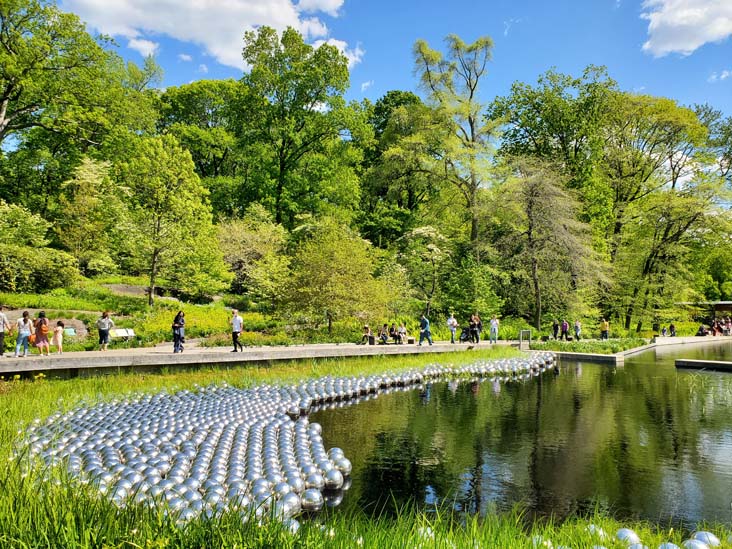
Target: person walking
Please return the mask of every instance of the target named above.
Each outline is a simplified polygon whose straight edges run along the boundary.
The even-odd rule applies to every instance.
[[[556,318],[553,320],[552,327],[553,339],[556,340],[558,339],[559,329],[559,323],[557,319]]]
[[[568,342],[569,325],[565,318],[562,322],[561,325],[561,333],[560,340],[563,339]]]
[[[243,328],[243,320],[241,316],[239,316],[237,309],[232,309],[232,319],[230,320],[230,324],[232,327],[232,339],[234,348],[232,352],[238,352],[240,349],[243,353],[243,345],[239,341],[239,336]]]
[[[99,335],[99,346],[101,351],[107,351],[110,338],[110,331],[115,325],[114,321],[110,317],[110,311],[104,311],[101,317],[96,321],[96,325]]]
[[[608,340],[609,338],[609,322],[605,319],[607,318],[603,318],[601,323],[600,326],[601,336],[601,340]]]
[[[7,317],[4,312],[4,306],[0,303],[0,358],[5,356],[5,338],[6,332],[9,336],[12,328]]]
[[[35,346],[38,347],[40,356],[44,356],[43,349],[46,349],[46,356],[50,356],[50,345],[48,337],[50,329],[50,324],[48,319],[46,316],[44,311],[40,311],[38,317],[34,323],[35,333],[36,333]]]
[[[456,330],[459,325],[452,312],[449,317],[447,320],[447,325],[450,331],[451,335],[451,339],[450,343],[453,344],[455,343],[455,336]]]
[[[64,331],[65,325],[60,319],[54,329],[53,334],[51,341],[52,345],[56,346],[57,350],[57,354],[63,354],[63,341]]]
[[[21,356],[25,357],[28,355],[29,339],[34,330],[33,325],[29,317],[28,311],[24,311],[21,318],[17,319],[17,329],[18,331],[16,340],[15,357],[19,357],[21,347],[24,347],[24,354]]]
[[[482,330],[482,323],[480,317],[476,314],[471,315],[469,323],[469,330],[471,338],[471,342],[478,344],[480,341],[480,334]]]
[[[421,346],[424,339],[426,339],[431,347],[433,343],[430,330],[430,322],[423,313],[420,318],[420,335],[419,339],[418,346]]]
[[[174,353],[179,353],[183,352],[184,335],[185,323],[185,316],[183,311],[179,310],[175,317],[173,321],[172,327],[174,348]]]
[[[574,330],[575,340],[578,341],[582,338],[580,336],[581,334],[581,324],[579,320],[576,320],[574,324]]]
[[[493,315],[490,321],[489,338],[489,343],[497,344],[497,341],[499,326],[500,323],[496,315]]]

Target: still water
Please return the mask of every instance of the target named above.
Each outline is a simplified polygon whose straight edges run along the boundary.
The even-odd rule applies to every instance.
[[[631,518],[692,527],[700,520],[728,522],[732,521],[732,374],[675,371],[674,358],[732,359],[731,344],[703,348],[673,347],[644,353],[628,359],[623,367],[563,361],[557,374],[550,372],[523,382],[435,383],[423,390],[388,394],[354,406],[317,412],[311,419],[322,424],[325,444],[342,448],[353,464],[352,484],[338,509],[358,508],[375,513],[390,513],[407,503],[425,506],[440,504],[477,514],[509,509],[520,502],[531,517],[552,515],[558,519],[598,507],[620,519]]]

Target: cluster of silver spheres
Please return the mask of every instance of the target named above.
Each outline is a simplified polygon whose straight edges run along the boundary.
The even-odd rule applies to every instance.
[[[713,533],[706,531],[697,531],[692,534],[690,538],[684,541],[680,547],[675,544],[670,542],[666,542],[659,545],[658,549],[710,549],[721,545],[719,538]],[[621,544],[629,549],[649,549],[649,546],[643,544],[639,536],[633,530],[626,528],[620,528],[617,532],[615,538]],[[589,525],[586,530],[596,541],[610,543],[615,546],[609,535],[600,527],[593,525]],[[550,548],[554,547],[550,540],[542,538],[541,536],[535,536],[532,540],[534,547]],[[593,549],[606,549],[604,545],[593,545]],[[558,545],[556,549],[570,549]],[[728,541],[732,542],[732,535]]]
[[[291,518],[300,513],[318,511],[325,505],[337,505],[350,485],[351,463],[339,448],[325,449],[320,425],[308,421],[308,414],[322,406],[355,403],[395,389],[417,387],[427,382],[456,377],[488,377],[519,380],[554,367],[555,355],[540,351],[524,358],[479,362],[459,368],[434,365],[408,372],[344,378],[325,377],[291,386],[262,385],[247,390],[224,385],[180,391],[174,394],[137,395],[50,416],[46,422],[35,421],[26,432],[18,454],[39,458],[48,466],[65,466],[72,476],[91,484],[120,507],[132,502],[165,506],[182,524],[202,514],[210,516],[230,509],[240,512],[243,519],[268,514],[289,522],[289,528],[296,529],[298,523]]]

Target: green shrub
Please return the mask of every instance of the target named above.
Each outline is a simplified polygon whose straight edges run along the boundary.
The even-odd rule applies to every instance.
[[[50,248],[37,248],[25,246],[6,245],[0,244],[0,291],[13,292],[39,292],[72,285],[79,279],[80,275],[75,258],[68,253]]]

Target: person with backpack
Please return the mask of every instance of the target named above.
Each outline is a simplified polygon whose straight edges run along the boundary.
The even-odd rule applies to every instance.
[[[40,311],[38,317],[34,323],[35,332],[36,336],[35,341],[35,345],[39,350],[40,356],[44,356],[43,349],[46,349],[46,356],[50,356],[50,343],[48,337],[50,329],[50,323],[44,311]]]

